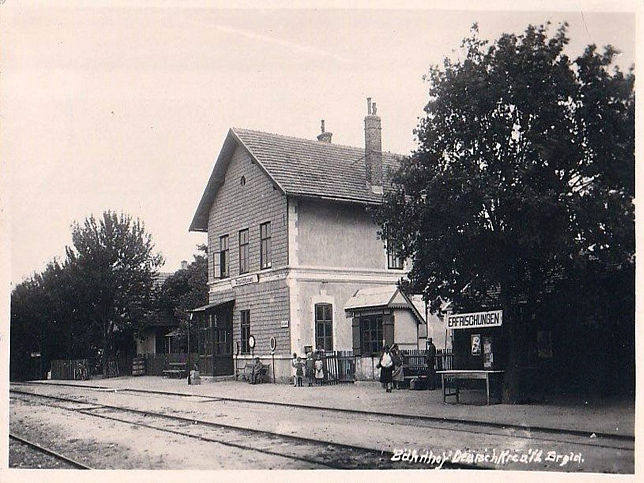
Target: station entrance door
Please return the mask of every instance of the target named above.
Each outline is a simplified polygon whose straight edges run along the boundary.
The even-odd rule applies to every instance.
[[[234,301],[210,307],[203,312],[199,325],[199,369],[202,374],[208,376],[233,375],[234,371],[233,356],[232,326]]]

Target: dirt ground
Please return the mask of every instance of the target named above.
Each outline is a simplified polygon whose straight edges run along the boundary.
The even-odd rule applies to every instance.
[[[161,434],[154,430],[112,421],[103,420],[79,413],[12,400],[10,412],[10,430],[20,436],[49,448],[55,448],[58,452],[96,469],[295,469],[304,467],[303,463],[221,445],[166,433]],[[14,461],[17,467],[27,467],[26,462]]]
[[[207,398],[205,393],[194,397],[186,397],[113,391],[93,391],[83,388],[44,386],[33,389],[46,394],[72,395],[86,401],[134,408],[292,435],[319,439],[325,441],[371,447],[379,451],[406,448],[430,449],[435,452],[458,450],[506,449],[525,453],[534,448],[562,453],[579,450],[584,453],[585,464],[571,464],[559,467],[552,463],[507,466],[515,469],[598,472],[630,472],[633,467],[633,453],[627,449],[609,449],[577,444],[575,438],[567,439],[565,435],[546,441],[528,433],[489,431],[461,425],[389,420],[381,417],[233,402]],[[244,451],[215,443],[205,443],[189,438],[125,424],[97,419],[91,416],[42,407],[12,399],[10,425],[17,433],[47,443],[56,444],[62,454],[67,450],[77,454],[76,459],[94,468],[205,469],[263,469],[270,468],[291,469],[311,467],[303,463],[250,451]]]

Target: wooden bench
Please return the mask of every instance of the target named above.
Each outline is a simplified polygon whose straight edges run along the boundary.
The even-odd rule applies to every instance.
[[[428,377],[428,369],[424,355],[403,355],[403,372],[405,380],[418,379],[424,379]]]
[[[164,369],[162,372],[164,376],[172,378],[183,378],[187,377],[188,373],[186,367],[186,363],[182,362],[169,362],[169,369]]]
[[[248,360],[239,375],[240,378],[252,384],[253,383],[252,379],[253,369],[255,363]],[[263,380],[268,381],[268,371],[269,365],[262,363],[262,367],[257,373],[255,379],[255,383],[259,383]]]

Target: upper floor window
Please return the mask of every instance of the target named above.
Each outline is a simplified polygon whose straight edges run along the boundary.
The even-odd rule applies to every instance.
[[[272,257],[271,234],[271,222],[267,222],[260,225],[260,269],[271,268]]]
[[[397,244],[391,241],[387,241],[387,249],[388,269],[403,269],[404,265],[403,260],[399,253],[399,249]]]
[[[239,231],[239,274],[247,273],[249,270],[249,229]]]
[[[219,264],[220,268],[219,275],[220,278],[224,278],[229,277],[229,239],[228,235],[224,235],[219,238]]]
[[[316,349],[322,349],[326,351],[333,351],[332,324],[332,305],[327,303],[315,304],[315,325],[316,345]]]

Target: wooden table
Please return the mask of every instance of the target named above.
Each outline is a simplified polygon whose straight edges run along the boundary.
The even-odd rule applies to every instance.
[[[455,381],[455,392],[447,392],[446,379],[451,379],[456,380],[460,379],[479,380],[486,380],[486,395],[487,405],[490,405],[490,378],[501,375],[505,372],[502,370],[445,370],[435,372],[441,375],[441,379],[443,392],[443,402],[446,402],[446,396],[456,396],[456,401],[459,402],[459,394],[458,383]]]

